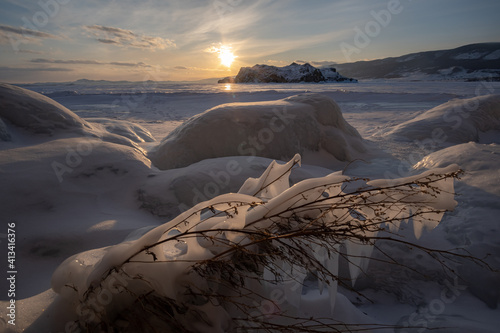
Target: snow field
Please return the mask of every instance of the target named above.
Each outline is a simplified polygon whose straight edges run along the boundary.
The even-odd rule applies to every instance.
[[[15,125],[2,112],[0,126],[1,141],[0,168],[3,188],[1,210],[5,218],[18,220],[19,230],[27,239],[20,244],[23,259],[20,285],[24,291],[18,303],[22,309],[19,330],[32,325],[28,331],[39,332],[54,323],[71,323],[74,305],[65,303],[52,292],[42,292],[49,288],[48,280],[59,263],[75,253],[119,243],[135,230],[146,230],[158,225],[195,205],[224,193],[236,192],[248,177],[257,177],[265,171],[272,159],[254,156],[231,156],[206,159],[182,168],[161,171],[153,167],[144,152],[154,145],[148,132],[130,123],[76,118],[65,111],[56,111],[53,116],[42,121],[27,117]],[[458,204],[454,212],[445,214],[441,223],[430,232],[424,230],[416,241],[413,222],[402,224],[400,234],[412,241],[435,248],[445,249],[460,247],[498,267],[499,252],[497,223],[499,195],[498,146],[498,96],[481,96],[492,89],[488,84],[477,83],[476,91],[469,92],[468,100],[455,100],[429,111],[399,127],[398,121],[407,115],[397,114],[389,118],[382,112],[369,112],[382,104],[372,104],[365,110],[347,96],[326,92],[330,96],[339,96],[341,108],[351,110],[344,117],[361,129],[364,137],[363,144],[371,147],[370,138],[380,145],[389,142],[400,151],[398,157],[409,156],[415,146],[428,157],[408,159],[418,170],[445,167],[455,163],[466,171],[461,181],[455,182]],[[422,271],[427,278],[372,261],[360,271],[355,286],[356,290],[370,296],[375,289],[375,304],[362,303],[342,287],[336,298],[333,318],[349,318],[360,323],[414,323],[416,328],[452,326],[448,331],[494,332],[498,324],[498,310],[493,310],[498,304],[498,275],[466,261],[457,264],[460,280],[457,284],[464,287],[452,302],[448,303],[452,294],[446,292],[447,302],[440,298],[441,292],[450,290],[445,281],[455,284],[454,278],[439,273],[440,267],[435,261],[407,248],[380,244],[381,250],[390,251],[395,260]],[[382,177],[386,174],[399,178],[408,176],[413,170],[398,171],[399,160],[368,148],[372,155],[365,162],[355,161],[344,170],[346,175]],[[331,315],[329,293],[320,294],[316,286],[303,289],[299,307],[304,313]],[[346,163],[333,164],[332,154],[326,154],[320,166],[305,165],[292,173],[291,183],[295,184],[306,179],[325,176],[333,171],[345,168]],[[284,289],[271,288],[274,304],[297,304],[296,283]],[[107,306],[122,299],[118,295],[118,276],[108,287],[110,293],[97,294],[95,300]],[[108,251],[98,249],[83,255],[84,267],[91,267]],[[432,134],[435,128],[442,128],[447,137],[445,141],[436,141]],[[257,310],[270,316],[273,311],[268,303],[258,303]],[[174,256],[185,251],[182,247],[166,248],[166,255]],[[339,273],[349,276],[351,269],[347,263],[339,266]],[[398,94],[397,99],[404,102],[413,99],[414,95]],[[22,99],[37,100],[41,97],[25,93]],[[371,129],[372,123],[382,123],[377,132]],[[377,260],[381,255],[376,248],[372,256]],[[89,124],[80,128],[72,126],[80,122]],[[370,95],[364,93],[356,96],[366,100]],[[138,231],[129,240],[137,239],[142,232]],[[330,160],[329,169],[320,167]],[[50,306],[51,310],[42,314],[41,310]],[[309,159],[318,161],[318,155]]]

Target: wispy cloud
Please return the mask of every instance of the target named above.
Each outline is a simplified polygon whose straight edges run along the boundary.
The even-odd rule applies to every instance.
[[[13,26],[0,24],[0,44],[12,43],[13,45],[17,45],[19,42],[24,43],[39,43],[41,39],[47,38],[51,38],[55,39],[60,37],[46,32],[28,29],[23,27],[15,27]]]
[[[0,66],[0,71],[24,72],[36,71],[57,72],[69,72],[74,70],[72,69],[67,68],[47,67],[18,67]]]
[[[129,30],[113,27],[98,25],[93,25],[84,27],[98,42],[106,44],[111,44],[124,47],[131,47],[148,49],[153,50],[161,50],[174,47],[176,46],[173,40],[167,39],[166,38],[137,34]]]
[[[151,65],[146,64],[142,62],[132,63],[134,62],[102,62],[95,60],[80,60],[82,59],[74,60],[65,60],[51,59],[37,58],[32,60],[29,62],[36,63],[59,64],[87,65],[111,65],[115,66],[136,67],[151,67]]]

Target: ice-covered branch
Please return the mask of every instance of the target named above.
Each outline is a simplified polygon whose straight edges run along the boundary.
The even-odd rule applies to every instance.
[[[273,162],[260,178],[247,180],[237,194],[225,194],[195,206],[171,221],[152,230],[136,240],[123,243],[105,250],[101,259],[84,263],[82,254],[70,258],[58,268],[53,278],[53,289],[73,301],[78,309],[76,320],[80,326],[92,332],[117,326],[117,322],[123,323],[124,333],[146,328],[134,317],[146,316],[155,329],[182,329],[188,332],[226,332],[242,325],[241,330],[259,328],[269,331],[276,331],[278,327],[290,325],[290,331],[305,329],[301,315],[301,296],[304,279],[315,279],[320,290],[327,289],[332,312],[336,303],[339,263],[341,255],[347,259],[352,283],[365,268],[381,230],[396,233],[401,223],[412,219],[416,238],[420,237],[424,229],[431,230],[438,225],[445,211],[455,208],[453,181],[461,172],[456,165],[441,169],[435,169],[416,176],[402,179],[369,181],[365,179],[355,179],[336,173],[320,178],[308,179],[289,187],[289,176],[295,166],[300,165],[300,156],[296,155],[291,161],[283,165]],[[122,277],[119,285],[122,289],[109,304],[101,305],[92,302],[116,276]],[[339,331],[346,331],[345,324],[325,322],[323,328],[334,327]],[[316,319],[310,319],[313,324],[306,331],[315,332]],[[283,295],[277,301],[273,294],[277,289]],[[265,314],[259,305],[267,302]]]

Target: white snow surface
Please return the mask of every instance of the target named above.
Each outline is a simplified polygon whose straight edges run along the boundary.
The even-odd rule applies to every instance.
[[[271,102],[247,103],[235,103],[218,106],[190,119],[167,136],[152,154],[151,158],[154,164],[161,169],[168,169],[184,167],[204,159],[231,156],[249,155],[284,160],[292,157],[297,153],[317,152],[325,151],[329,157],[330,163],[340,161],[350,161],[366,152],[367,148],[357,130],[346,122],[338,105],[331,99],[319,94],[302,94]],[[304,164],[317,164],[319,160],[305,158]]]
[[[399,137],[404,138],[410,141],[419,141],[430,140],[434,146],[442,146],[446,143],[462,143],[470,141],[479,141],[480,133],[495,130],[500,130],[500,95],[493,94],[475,97],[467,99],[455,99],[431,109],[412,119],[396,126],[385,135],[392,137]]]
[[[79,253],[85,264],[91,266],[104,256],[108,247],[127,239],[136,240],[146,232],[168,221],[194,204],[240,188],[248,177],[258,177],[270,163],[271,159],[249,156],[232,156],[203,160],[187,167],[162,171],[153,166],[143,152],[156,145],[148,136],[128,123],[138,124],[158,138],[165,137],[176,125],[205,110],[229,102],[245,102],[274,101],[303,92],[317,92],[334,99],[342,109],[343,117],[357,129],[373,154],[370,158],[325,168],[305,165],[291,173],[291,183],[336,172],[358,177],[387,178],[387,174],[407,177],[429,169],[457,164],[467,172],[455,184],[457,205],[454,212],[445,214],[440,224],[432,230],[423,230],[419,240],[415,239],[413,222],[401,225],[399,235],[410,242],[439,249],[465,248],[498,269],[500,265],[498,216],[499,190],[498,148],[500,132],[486,122],[496,123],[494,114],[484,112],[477,123],[472,114],[462,119],[474,143],[448,132],[457,142],[444,142],[445,150],[428,143],[422,156],[415,160],[415,137],[432,140],[432,129],[443,125],[438,116],[415,127],[411,121],[450,100],[451,105],[482,105],[494,97],[481,95],[499,93],[500,84],[492,82],[413,82],[377,80],[357,84],[319,85],[234,85],[225,93],[223,85],[156,85],[146,92],[131,96],[128,92],[137,92],[138,84],[79,82],[72,84],[35,84],[28,87],[37,91],[49,91],[60,104],[41,95],[2,85],[2,89],[30,102],[33,108],[13,107],[26,115],[35,115],[38,107],[50,109],[50,118],[20,117],[2,106],[12,96],[8,92],[0,109],[0,211],[4,220],[16,222],[18,268],[16,303],[17,311],[16,326],[8,325],[2,313],[0,331],[13,332],[50,332],[51,324],[65,325],[74,314],[74,305],[66,303],[50,289],[50,279],[57,267],[67,258]],[[304,285],[300,302],[303,312],[314,316],[326,316],[351,322],[408,325],[411,321],[417,327],[396,329],[400,333],[434,328],[433,332],[496,332],[500,324],[498,301],[500,279],[497,273],[483,269],[468,261],[455,263],[460,280],[444,274],[440,265],[417,250],[394,246],[381,242],[371,256],[376,259],[385,258],[383,252],[411,269],[383,264],[375,260],[363,264],[352,293],[339,286],[333,317],[330,311],[331,299],[328,292],[320,293],[317,286]],[[91,121],[94,117],[110,119],[110,123],[127,120],[123,125],[135,133],[118,135],[104,120]],[[351,267],[341,259],[338,268],[340,277],[349,277]],[[410,136],[405,136],[399,125],[406,122],[413,129]],[[182,254],[183,248],[168,248],[165,255]],[[462,110],[458,114],[450,111],[450,117],[470,114]],[[445,125],[458,125],[457,117],[449,120]],[[9,302],[3,294],[0,305],[5,308]],[[62,183],[57,176],[54,165],[59,166]],[[297,300],[293,293],[288,294],[292,303]],[[487,125],[488,131],[482,132],[479,125]],[[416,163],[417,170],[405,168]],[[386,149],[385,154],[371,147]],[[357,291],[371,300],[363,299]]]

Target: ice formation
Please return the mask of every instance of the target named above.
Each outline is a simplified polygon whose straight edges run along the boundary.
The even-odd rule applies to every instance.
[[[465,143],[471,141],[479,141],[480,133],[492,130],[500,130],[500,95],[485,95],[466,99],[454,99],[425,112],[417,117],[413,119],[398,125],[386,134],[392,137],[403,138],[413,141],[418,141],[432,148],[442,146],[446,143]]]
[[[255,266],[245,258],[245,253],[265,253],[256,237],[270,235],[269,245],[283,250],[294,251],[293,238],[286,237],[288,233],[313,232],[317,226],[338,234],[335,243],[308,237],[301,239],[302,255],[327,268],[330,273],[319,281],[321,289],[328,290],[331,312],[335,308],[337,296],[337,280],[333,278],[338,272],[340,245],[345,243],[353,281],[369,259],[375,236],[385,221],[393,231],[397,231],[399,223],[413,216],[416,236],[420,235],[423,228],[431,229],[436,226],[445,210],[453,209],[456,203],[453,199],[453,181],[449,175],[458,171],[457,165],[425,172],[417,176],[401,179],[372,181],[356,191],[347,190],[345,184],[351,181],[349,177],[336,173],[317,178],[307,179],[289,187],[289,176],[296,165],[300,165],[300,156],[296,155],[285,165],[273,161],[259,178],[248,178],[237,193],[224,194],[195,206],[172,220],[145,233],[142,237],[100,250],[79,254],[67,259],[53,274],[52,288],[77,309],[72,319],[91,330],[106,324],[118,325],[115,316],[148,308],[147,303],[164,304],[159,316],[174,316],[185,330],[200,332],[226,332],[233,324],[232,319],[249,314],[223,302],[225,296],[244,307],[269,299],[269,292],[280,292],[284,297],[281,302],[275,301],[271,312],[252,314],[257,321],[272,321],[284,313],[301,315],[302,284],[307,275],[308,264],[300,265],[301,261],[282,257],[261,267]],[[215,263],[209,279],[198,274],[195,266],[199,268],[210,262]],[[225,279],[253,291],[250,295],[232,290]],[[266,282],[267,278],[273,279],[276,272],[285,272],[275,283]],[[164,329],[170,324],[160,320],[152,322]],[[98,303],[105,293],[112,301]],[[133,303],[140,299],[143,305],[135,307]],[[134,330],[133,323],[129,322],[127,330]],[[224,264],[232,267],[230,271],[223,270]],[[229,274],[219,276],[219,269]]]
[[[304,163],[317,165],[318,161],[316,157],[308,159],[308,153],[323,151],[330,161],[349,161],[366,152],[366,146],[356,129],[347,123],[343,117],[340,108],[332,99],[320,94],[302,94],[273,102],[237,103],[220,105],[190,119],[168,135],[151,155],[152,162],[160,169],[180,168],[205,159],[229,156],[258,156],[282,160],[292,158],[297,152],[304,156]]]

